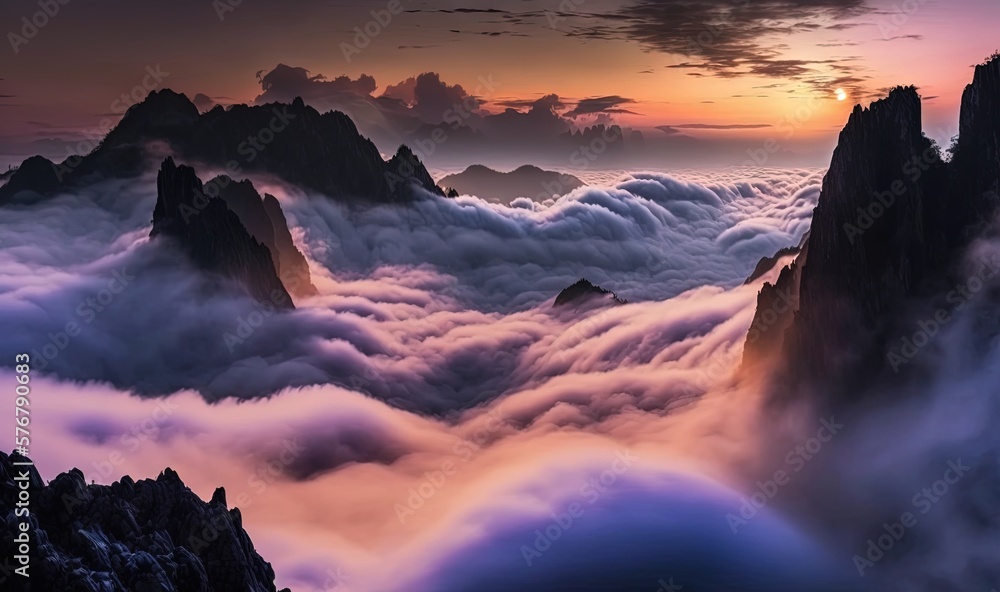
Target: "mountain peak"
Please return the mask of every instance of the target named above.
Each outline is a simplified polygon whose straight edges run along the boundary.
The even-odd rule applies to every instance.
[[[108,134],[104,141],[112,145],[133,144],[154,138],[178,126],[192,125],[199,117],[198,109],[186,95],[167,89],[153,91],[141,102],[129,107],[118,124]]]
[[[236,213],[230,210],[223,199],[206,195],[202,184],[191,167],[177,166],[172,158],[168,157],[163,162],[157,177],[157,200],[153,215],[153,227],[149,237],[168,237],[176,241],[198,267],[229,279],[242,287],[250,296],[263,303],[269,303],[280,309],[294,309],[291,298],[280,280],[270,251],[250,234]]]
[[[586,279],[582,278],[575,283],[561,291],[555,300],[553,306],[562,306],[576,302],[580,302],[588,300],[595,297],[602,297],[607,295],[611,295],[616,304],[626,304],[625,300],[619,298],[615,293],[600,287],[590,282]]]
[[[886,97],[874,101],[866,108],[859,104],[855,106],[848,121],[841,134],[842,141],[845,134],[849,136],[862,131],[876,129],[887,130],[892,127],[899,133],[909,136],[915,134],[919,135],[921,131],[921,101],[916,86],[897,86],[892,88]]]

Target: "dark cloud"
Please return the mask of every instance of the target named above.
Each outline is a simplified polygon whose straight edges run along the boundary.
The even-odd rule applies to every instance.
[[[504,36],[505,37],[529,37],[530,35],[515,32],[507,30],[491,31],[464,31],[453,29],[448,32],[457,34],[472,35],[496,37]]]
[[[503,112],[487,116],[482,120],[484,130],[493,137],[510,142],[538,142],[550,144],[562,134],[572,130],[572,125],[560,112],[566,108],[566,104],[556,94],[550,94],[534,100],[506,100],[498,102],[498,105],[507,107]]]
[[[510,14],[509,11],[491,8],[487,9],[477,8],[457,8],[455,9],[446,9],[430,10],[422,9],[407,10],[408,13],[428,13],[451,14]]]
[[[503,107],[515,109],[537,109],[546,110],[553,113],[557,113],[565,109],[567,106],[556,94],[550,94],[537,99],[507,99],[495,101],[493,104]]]
[[[498,157],[515,166],[534,159],[536,164],[567,163],[579,147],[579,142],[565,134],[579,130],[573,119],[587,114],[589,125],[615,123],[609,116],[632,112],[622,107],[636,101],[624,97],[612,96],[585,99],[574,105],[553,94],[531,99],[514,97],[492,98],[500,84],[487,76],[480,77],[472,89],[446,82],[437,72],[425,72],[388,86],[376,97],[376,80],[362,74],[357,80],[343,76],[330,80],[321,75],[311,75],[306,69],[280,65],[271,72],[257,74],[264,92],[254,100],[257,104],[276,100],[288,102],[300,96],[310,105],[322,112],[337,110],[349,115],[362,133],[373,140],[383,153],[393,153],[402,143],[412,146],[424,162],[434,161],[432,166],[469,165],[468,155],[474,152],[490,157]],[[612,153],[603,160],[609,166]]]
[[[565,114],[566,117],[573,118],[586,115],[621,113],[635,114],[634,112],[620,107],[620,105],[635,104],[635,100],[615,95],[601,97],[589,98],[579,101],[573,109]]]
[[[355,81],[344,75],[329,81],[323,74],[311,75],[307,69],[280,64],[265,74],[263,70],[256,73],[263,92],[255,99],[255,103],[282,102],[289,103],[297,97],[301,97],[305,100],[320,98],[337,98],[349,95],[360,97],[368,97],[376,90],[376,83],[373,77],[363,74]]]
[[[479,98],[471,96],[461,85],[450,85],[442,81],[439,74],[432,72],[427,72],[416,77],[413,87],[413,100],[412,109],[424,122],[435,124],[441,123],[449,112],[454,112],[460,109],[465,112],[473,112],[479,109],[481,103]]]
[[[673,67],[694,68],[720,77],[761,76],[798,79],[810,74],[826,61],[782,59],[787,46],[776,38],[803,32],[826,30],[841,30],[857,25],[850,20],[868,13],[871,9],[866,0],[767,0],[748,2],[734,0],[719,2],[704,0],[638,0],[610,13],[596,14],[576,14],[577,20],[567,24],[568,34],[587,39],[625,39],[638,42],[652,50],[693,59]]]
[[[415,92],[417,77],[413,76],[396,84],[389,84],[380,96],[399,100],[408,106],[413,104],[416,101]]]

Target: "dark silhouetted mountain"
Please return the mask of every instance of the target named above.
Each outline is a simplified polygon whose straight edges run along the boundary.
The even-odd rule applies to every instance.
[[[220,188],[218,195],[239,218],[248,232],[270,251],[272,262],[280,280],[292,295],[306,297],[318,294],[316,288],[312,285],[307,260],[294,244],[286,219],[277,199],[268,194],[262,199],[249,180],[237,182],[225,176],[221,176],[208,182],[208,184]]]
[[[192,168],[185,166],[176,166],[172,158],[168,157],[161,166],[157,180],[158,197],[153,216],[152,238],[163,237],[175,240],[201,269],[217,274],[234,281],[245,289],[247,293],[262,303],[270,303],[281,310],[294,308],[291,298],[277,275],[271,252],[248,232],[238,215],[231,210],[223,199],[209,196]],[[267,217],[262,205],[257,214],[249,215],[259,232],[265,233],[263,217]],[[248,185],[235,187],[227,190],[235,194],[243,194],[245,203],[246,192],[254,189]],[[221,187],[216,187],[208,193],[216,193]],[[269,235],[274,242],[273,227]]]
[[[625,152],[626,135],[622,128],[617,125],[608,126],[604,124],[598,124],[577,131],[567,132],[560,136],[563,140],[579,146],[589,148],[595,157],[603,157],[621,154]],[[584,158],[591,158],[585,154]]]
[[[200,112],[205,112],[217,106],[217,103],[210,97],[202,93],[198,93],[193,97],[192,102]]]
[[[584,185],[581,180],[571,175],[548,171],[530,165],[526,165],[507,173],[499,172],[481,165],[472,165],[462,172],[444,177],[440,180],[439,185],[457,190],[460,194],[473,195],[492,202],[508,205],[516,198],[525,197],[540,201],[565,195]]]
[[[775,285],[764,284],[743,358],[752,361],[780,349],[785,366],[782,376],[792,388],[800,381],[837,382],[844,398],[862,394],[858,386],[870,383],[889,368],[892,349],[901,336],[914,333],[910,305],[942,298],[959,276],[960,257],[971,239],[994,219],[998,204],[996,189],[1000,175],[998,144],[1000,132],[1000,58],[979,67],[963,98],[961,133],[952,162],[943,162],[936,146],[921,133],[920,100],[915,88],[898,88],[866,110],[857,106],[841,134],[814,213],[808,242],[794,264],[782,272]]]
[[[389,162],[384,161],[375,145],[360,134],[351,119],[342,113],[333,111],[321,114],[298,99],[290,104],[276,103],[258,106],[234,105],[227,109],[218,105],[202,115],[187,97],[169,90],[153,91],[145,101],[130,108],[119,123],[89,155],[69,159],[42,172],[44,162],[37,161],[26,170],[18,170],[0,191],[0,204],[27,190],[46,196],[60,187],[71,187],[103,178],[136,176],[148,165],[148,157],[163,153],[156,145],[166,144],[173,152],[189,161],[196,161],[223,168],[232,176],[253,173],[273,174],[294,185],[341,199],[373,203],[406,202],[416,198],[412,185],[443,195],[419,160],[405,147]]]
[[[7,171],[0,172],[0,181],[5,180],[12,176],[18,169],[18,167],[9,167]]]
[[[16,170],[8,171],[8,182],[0,188],[0,203],[4,203],[8,199],[4,196],[11,196],[23,192],[28,192],[32,194],[47,195],[56,192],[60,186],[60,179],[57,173],[57,165],[42,156],[34,156],[25,160]]]
[[[765,256],[760,259],[752,272],[744,282],[745,285],[753,282],[761,277],[774,268],[782,258],[800,254],[801,247],[787,247],[781,249],[771,256]]]
[[[275,243],[279,260],[279,277],[292,294],[303,297],[315,296],[318,292],[312,283],[308,263],[305,257],[295,245],[286,219],[278,201],[275,197],[266,193],[263,200],[263,205],[272,223]]]
[[[815,377],[832,371],[850,371],[849,376],[861,376],[880,367],[883,357],[871,354],[886,335],[888,312],[901,305],[943,260],[946,248],[942,230],[936,230],[946,198],[946,172],[935,147],[921,132],[920,99],[914,87],[894,89],[887,98],[873,103],[867,110],[858,105],[842,131],[813,216],[808,244],[808,262],[773,289],[790,290],[791,278],[798,277],[798,311],[785,336],[787,352],[794,357],[795,372]],[[927,162],[927,170],[918,169],[915,175],[909,168],[920,162]],[[766,305],[772,298],[766,285],[760,301]]]
[[[238,216],[244,227],[256,240],[268,248],[276,271],[280,272],[280,261],[275,241],[275,231],[273,222],[264,207],[262,198],[249,180],[236,181],[226,176],[220,176],[208,181],[207,185],[219,188],[218,197],[223,200],[229,209]]]
[[[394,156],[386,164],[387,169],[383,174],[383,179],[387,185],[387,199],[403,199],[408,196],[413,184],[443,196],[444,192],[435,184],[429,173],[417,157],[407,145],[401,145]]]
[[[795,260],[789,265],[783,268],[774,284],[765,281],[758,295],[754,318],[749,329],[743,352],[743,368],[751,368],[762,360],[782,351],[786,331],[790,326],[799,307],[799,291],[801,279],[801,271],[808,258],[808,246],[800,251]]]
[[[1000,204],[1000,128],[1000,57],[994,56],[991,60],[976,67],[972,84],[968,85],[963,94],[960,114],[959,135],[951,163],[953,179],[953,197],[961,200],[962,207],[947,209],[951,234],[961,233],[967,238],[981,231],[983,225],[991,222]]]
[[[587,279],[582,279],[561,291],[554,301],[554,306],[561,306],[586,301],[596,297],[602,297],[610,295],[616,304],[624,304],[628,301],[621,299],[615,294],[591,283]]]
[[[0,549],[8,562],[17,554],[12,546],[21,518],[15,516],[15,506],[21,485],[14,479],[26,475],[32,516],[28,532],[31,542],[30,584],[32,590],[98,592],[130,592],[145,590],[275,592],[275,575],[271,565],[260,557],[244,528],[239,508],[227,509],[224,489],[218,489],[207,504],[183,484],[177,473],[167,468],[157,478],[134,481],[128,476],[109,486],[87,484],[79,468],[61,474],[46,486],[34,466],[16,466],[12,463],[31,462],[24,456],[0,452],[0,534]]]

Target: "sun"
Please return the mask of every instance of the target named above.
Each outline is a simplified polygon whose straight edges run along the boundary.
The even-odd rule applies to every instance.
[[[841,88],[837,88],[835,92],[838,101],[842,101],[846,100],[847,96],[846,92]]]

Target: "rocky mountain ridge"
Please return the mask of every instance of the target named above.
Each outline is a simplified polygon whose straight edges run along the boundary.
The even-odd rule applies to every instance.
[[[27,159],[0,190],[0,204],[15,200],[30,201],[106,178],[131,178],[145,171],[151,158],[162,158],[164,150],[186,160],[224,169],[230,177],[239,177],[248,174],[272,174],[295,186],[353,203],[406,203],[418,198],[415,187],[443,196],[420,160],[405,145],[388,161],[384,160],[375,145],[361,134],[348,116],[336,111],[321,114],[298,99],[288,104],[218,106],[202,114],[186,96],[167,89],[150,93],[144,101],[131,107],[121,120],[89,154],[70,157],[58,164],[39,156]]]
[[[93,592],[133,592],[141,590],[188,592],[276,592],[273,567],[261,558],[243,527],[241,510],[227,508],[225,489],[219,488],[207,503],[186,487],[176,472],[167,467],[157,478],[135,481],[127,475],[111,485],[87,485],[82,471],[73,468],[45,484],[34,466],[14,466],[31,460],[23,456],[0,452],[0,505],[3,515],[0,525],[0,550],[7,559],[17,554],[11,546],[21,518],[14,515],[20,485],[14,479],[26,475],[30,500],[30,527],[28,532],[31,542],[30,589]],[[20,576],[0,572],[2,586],[18,585]]]

